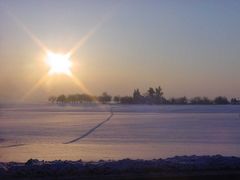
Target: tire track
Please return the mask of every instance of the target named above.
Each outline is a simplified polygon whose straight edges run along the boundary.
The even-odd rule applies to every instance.
[[[113,111],[113,107],[112,109],[111,107],[110,114],[107,119],[106,119],[94,127],[92,128],[84,134],[77,138],[67,142],[63,143],[64,144],[70,144],[80,140],[86,137],[92,133],[98,128],[108,121],[111,120],[112,116],[114,115]]]
[[[11,144],[13,145],[8,145],[0,146],[0,148],[10,148],[14,147],[25,146],[27,144]]]

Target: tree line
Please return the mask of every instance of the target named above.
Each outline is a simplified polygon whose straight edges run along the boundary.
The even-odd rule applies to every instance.
[[[74,94],[66,95],[62,94],[58,96],[50,96],[48,99],[48,101],[52,103],[63,104],[67,103],[76,104],[87,103],[96,102],[107,103],[111,102],[112,98],[113,97],[109,95],[105,92],[100,96],[95,96],[87,94]]]
[[[197,104],[201,105],[222,104],[240,104],[240,99],[234,98],[230,99],[229,101],[227,97],[221,96],[217,96],[217,97],[213,99],[209,99],[208,97],[201,97],[199,96],[191,98],[184,97],[172,98],[165,98],[164,95],[162,88],[160,86],[156,88],[154,88],[150,87],[146,92],[142,94],[139,89],[134,89],[132,96],[114,96],[114,97],[105,92],[101,95],[99,96],[95,96],[87,94],[76,94],[64,95],[64,94],[57,96],[49,96],[48,101],[52,103],[63,104],[68,103],[73,104],[90,103],[95,102],[99,102],[104,104],[112,102],[122,104],[164,104],[181,105],[188,104],[197,105]]]

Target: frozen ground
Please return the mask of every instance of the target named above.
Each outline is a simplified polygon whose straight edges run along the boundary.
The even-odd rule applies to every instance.
[[[88,105],[70,106],[44,105],[33,104],[31,105],[0,105],[0,161],[4,162],[11,161],[15,161],[24,162],[31,158],[50,160],[62,159],[63,160],[82,160],[117,159],[130,158],[135,159],[139,158],[144,159],[163,158],[178,155],[212,155],[219,154],[227,156],[240,156],[240,106],[192,106],[188,105],[182,106],[170,106],[118,105]]]

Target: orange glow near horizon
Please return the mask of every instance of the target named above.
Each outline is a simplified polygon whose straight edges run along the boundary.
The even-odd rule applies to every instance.
[[[60,74],[67,75],[72,81],[83,93],[88,93],[86,94],[92,95],[92,94],[88,89],[71,71],[72,63],[70,59],[73,54],[81,47],[85,44],[90,37],[96,32],[107,18],[106,19],[107,16],[100,21],[91,29],[78,41],[76,43],[68,52],[64,54],[52,52],[39,38],[32,33],[30,29],[15,16],[11,13],[9,12],[10,15],[16,23],[33,41],[36,44],[46,53],[46,57],[45,61],[47,65],[48,65],[50,69],[47,74],[46,74],[39,79],[27,93],[23,96],[22,100],[24,101],[26,99],[43,84],[47,81],[48,81],[51,75],[55,75]]]

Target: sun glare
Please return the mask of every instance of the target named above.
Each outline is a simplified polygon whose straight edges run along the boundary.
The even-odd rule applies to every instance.
[[[49,65],[50,69],[49,73],[50,75],[57,74],[63,74],[71,76],[71,74],[72,74],[70,69],[72,65],[70,58],[68,54],[59,54],[51,52],[48,52],[47,54],[46,63]]]

